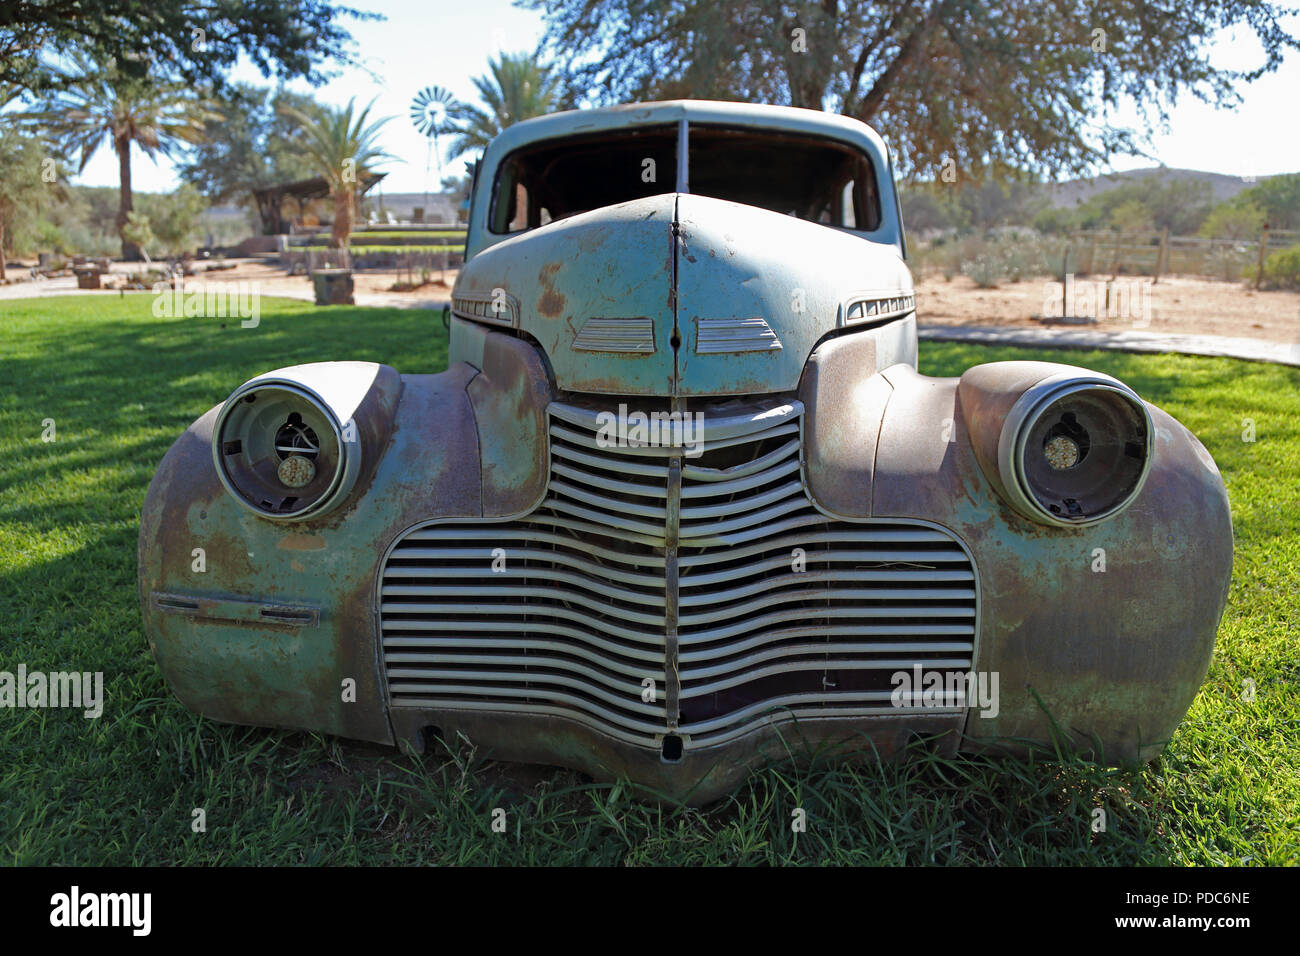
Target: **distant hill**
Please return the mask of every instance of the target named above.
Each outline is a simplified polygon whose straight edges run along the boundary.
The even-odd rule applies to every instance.
[[[1078,179],[1048,185],[1044,188],[1055,206],[1071,206],[1086,202],[1094,196],[1119,186],[1156,177],[1163,181],[1200,181],[1209,184],[1215,204],[1228,199],[1255,184],[1242,177],[1204,171],[1157,166]],[[1256,182],[1269,178],[1261,175]]]

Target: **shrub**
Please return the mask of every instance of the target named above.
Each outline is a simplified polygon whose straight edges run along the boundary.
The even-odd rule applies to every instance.
[[[986,289],[995,288],[1007,277],[1002,257],[995,252],[991,251],[976,256],[962,265],[962,272],[973,280],[979,288]]]
[[[1269,255],[1264,261],[1261,287],[1271,289],[1300,289],[1300,243],[1284,250],[1280,250]],[[1253,280],[1256,269],[1252,267],[1246,271],[1247,277]]]

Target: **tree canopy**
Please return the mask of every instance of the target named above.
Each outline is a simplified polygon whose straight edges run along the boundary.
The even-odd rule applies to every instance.
[[[560,81],[552,69],[544,65],[534,56],[525,53],[513,54],[503,53],[489,62],[490,74],[472,79],[483,105],[453,104],[450,114],[456,136],[449,149],[450,158],[454,159],[468,152],[484,149],[501,131],[519,121],[546,114],[557,108]]]
[[[950,160],[961,178],[1009,168],[1039,173],[1092,172],[1113,152],[1134,153],[1146,143],[1147,132],[1112,125],[1105,114],[1131,98],[1138,103],[1147,127],[1166,120],[1176,96],[1188,94],[1222,107],[1239,101],[1235,85],[1273,71],[1300,42],[1281,22],[1292,10],[1264,0],[1185,0],[1155,5],[1146,0],[915,0],[787,2],[768,0],[521,0],[523,6],[540,11],[548,24],[542,48],[566,74],[565,99],[574,102],[606,103],[684,97],[775,103],[837,111],[871,123],[891,140],[903,171],[933,177]],[[1221,69],[1210,63],[1211,41],[1220,30],[1236,26],[1254,32],[1264,48],[1261,63],[1247,72]]]
[[[1270,228],[1289,230],[1300,229],[1300,173],[1268,177],[1236,197],[1240,203],[1255,205],[1261,209]]]
[[[308,112],[292,106],[281,106],[281,111],[300,126],[303,137],[303,152],[317,174],[324,178],[332,194],[334,215],[331,237],[334,248],[345,248],[356,215],[359,187],[376,166],[394,158],[379,147],[378,138],[381,129],[393,117],[369,118],[373,102],[358,113],[351,99],[345,108],[337,109],[322,105]]]
[[[115,64],[96,64],[79,52],[70,58],[75,69],[68,74],[72,85],[55,93],[45,93],[41,110],[19,115],[23,122],[47,129],[65,154],[80,157],[78,171],[82,171],[103,143],[108,143],[119,158],[120,204],[117,226],[123,238],[123,256],[129,260],[138,256],[139,248],[124,234],[133,208],[131,153],[133,145],[150,157],[172,155],[183,144],[201,142],[207,125],[222,118],[182,83],[136,77],[118,70]]]
[[[273,91],[246,84],[237,84],[214,101],[215,108],[222,118],[206,125],[204,138],[188,151],[188,161],[178,169],[181,178],[193,184],[212,202],[251,202],[251,189],[316,175],[316,166],[308,156],[301,124],[288,111],[314,117],[320,109],[311,96],[284,90]]]
[[[60,76],[49,60],[77,52],[97,62],[116,61],[122,70],[139,78],[164,69],[189,84],[208,83],[218,86],[243,54],[266,76],[282,79],[301,77],[315,84],[328,76],[321,68],[330,59],[353,63],[351,36],[342,24],[348,19],[383,19],[378,16],[322,0],[124,0],[6,0],[0,7],[0,83],[35,89],[60,84]]]

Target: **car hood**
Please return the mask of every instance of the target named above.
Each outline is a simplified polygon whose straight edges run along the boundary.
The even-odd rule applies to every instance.
[[[515,328],[531,337],[545,351],[560,390],[626,395],[693,396],[786,392],[795,389],[809,354],[820,339],[851,323],[850,310],[855,302],[873,303],[859,321],[869,325],[909,313],[914,295],[911,277],[896,248],[849,233],[754,207],[697,195],[663,194],[588,212],[546,225],[497,244],[473,257],[462,269],[453,292],[453,312],[472,321]]]

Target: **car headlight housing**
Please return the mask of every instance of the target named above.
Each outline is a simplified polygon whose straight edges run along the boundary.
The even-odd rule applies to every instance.
[[[287,521],[298,521],[320,516],[340,503],[353,488],[360,466],[360,446],[353,422],[341,422],[329,405],[310,389],[292,381],[262,378],[247,383],[232,394],[219,413],[214,427],[213,452],[217,472],[224,486],[237,501],[261,517]]]
[[[1146,406],[1133,391],[1110,377],[1082,377],[1068,373],[1050,377],[1027,389],[1007,414],[998,441],[998,469],[1010,504],[1023,515],[1041,523],[1070,527],[1086,526],[1117,515],[1136,498],[1149,471],[1154,429]]]

